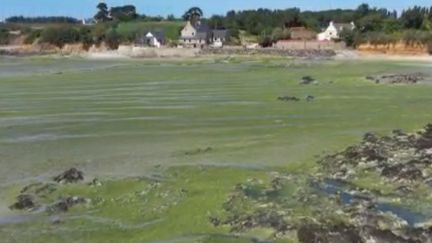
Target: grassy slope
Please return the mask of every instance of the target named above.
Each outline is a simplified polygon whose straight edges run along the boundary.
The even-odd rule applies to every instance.
[[[151,22],[135,21],[133,22],[124,22],[120,23],[117,30],[120,35],[126,36],[132,33],[137,33],[149,31],[163,31],[168,39],[173,40],[177,40],[179,36],[180,31],[184,24],[183,22],[171,22],[167,21],[157,22]]]
[[[267,170],[274,166],[290,172],[304,172],[313,167],[314,156],[325,150],[336,150],[354,142],[365,132],[371,130],[385,133],[395,128],[414,130],[432,120],[432,115],[426,112],[432,102],[430,85],[402,86],[375,85],[363,80],[364,76],[376,73],[400,71],[428,71],[428,67],[416,68],[396,63],[361,62],[305,64],[279,59],[262,59],[256,61],[233,59],[210,64],[205,60],[201,63],[154,65],[137,61],[122,63],[118,66],[110,62],[96,63],[93,71],[77,72],[67,68],[82,65],[83,60],[69,60],[57,65],[51,60],[35,60],[27,64],[29,70],[50,67],[54,73],[56,65],[68,71],[62,75],[41,74],[31,78],[27,76],[2,78],[0,85],[5,94],[0,100],[3,105],[0,140],[1,166],[9,173],[2,173],[2,179],[40,175],[47,171],[49,175],[73,164],[93,174],[106,174],[110,172],[117,176],[134,174],[147,175],[155,172],[154,164],[216,164],[233,166],[216,168],[197,166],[174,168],[161,172],[166,180],[154,189],[148,180],[127,179],[103,183],[103,187],[71,186],[63,187],[49,197],[56,198],[62,195],[80,195],[92,198],[96,204],[89,209],[79,208],[60,217],[75,217],[58,226],[50,224],[49,218],[44,216],[35,222],[18,225],[0,226],[0,236],[7,241],[32,242],[51,242],[78,240],[85,242],[154,241],[180,238],[187,242],[200,239],[203,234],[228,233],[227,229],[211,227],[208,217],[217,212],[233,187],[249,178],[267,179]],[[318,99],[313,103],[290,103],[276,102],[275,97],[286,94],[302,97],[308,94],[315,95]],[[28,136],[43,133],[58,135],[96,135],[91,137],[26,140]],[[321,80],[318,86],[302,86],[297,83],[303,75],[311,75]],[[185,152],[207,147],[214,148],[209,153],[186,156]],[[16,194],[20,188],[15,186],[3,191],[3,195],[7,194],[7,205],[13,201],[10,195]],[[12,69],[10,64],[0,64],[0,68]],[[261,170],[246,169],[258,166],[266,169]]]

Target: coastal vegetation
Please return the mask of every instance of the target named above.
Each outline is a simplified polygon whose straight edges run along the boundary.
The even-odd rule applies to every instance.
[[[51,17],[29,18],[19,16],[6,19],[8,29],[22,29],[28,41],[38,39],[41,28],[29,28],[22,24],[47,24],[45,29],[49,28],[47,35],[55,31],[61,40],[54,40],[50,38],[41,38],[40,41],[45,42],[59,46],[65,43],[75,43],[85,40],[85,45],[92,43],[97,45],[105,41],[113,43],[133,43],[146,31],[164,31],[168,40],[172,43],[176,42],[185,20],[195,21],[199,19],[208,23],[212,29],[228,29],[232,38],[231,44],[238,44],[245,40],[244,36],[251,36],[263,46],[270,46],[278,40],[289,39],[291,27],[303,26],[307,28],[318,32],[327,26],[330,21],[339,22],[355,22],[356,28],[352,31],[345,31],[341,36],[341,40],[354,47],[365,43],[376,44],[389,44],[397,42],[404,42],[408,44],[416,44],[431,45],[432,39],[431,35],[432,27],[432,8],[415,6],[404,10],[399,13],[394,10],[372,7],[367,4],[361,4],[357,9],[340,9],[320,11],[302,11],[297,8],[281,10],[260,9],[254,10],[230,11],[225,15],[217,15],[206,17],[204,12],[198,7],[189,8],[181,18],[176,18],[173,14],[166,17],[140,15],[133,5],[110,7],[103,3],[97,5],[95,17],[97,24],[87,27],[90,31],[83,30],[76,19],[65,17]],[[75,37],[73,32],[77,32],[85,36]],[[109,44],[109,46],[118,46]]]
[[[430,169],[427,158],[431,139],[431,128],[424,126],[432,120],[430,110],[432,74],[429,63],[406,61],[355,61],[305,60],[270,57],[233,57],[158,61],[148,60],[89,60],[77,58],[10,58],[0,64],[1,111],[0,156],[0,236],[3,242],[147,242],[159,241],[196,242],[309,242],[306,235],[321,237],[338,235],[331,232],[350,232],[352,237],[358,237],[359,233],[376,237],[389,236],[389,240],[376,242],[397,242],[393,231],[411,237],[428,225],[430,217]],[[396,79],[410,80],[414,76],[416,82],[394,83]],[[371,80],[368,75],[389,82]],[[423,75],[398,75],[418,72]],[[415,226],[415,231],[403,231]]]

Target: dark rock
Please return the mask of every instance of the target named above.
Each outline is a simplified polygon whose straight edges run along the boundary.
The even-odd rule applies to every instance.
[[[76,168],[72,168],[55,177],[54,180],[55,181],[58,183],[66,184],[69,183],[76,183],[80,181],[84,180],[84,174],[83,172],[76,169]]]
[[[397,165],[385,167],[382,171],[381,175],[394,180],[418,181],[423,179],[423,176],[422,171],[414,167],[407,167],[407,165],[403,164],[397,164]]]
[[[363,243],[363,242],[355,228],[349,226],[343,225],[339,225],[331,227],[327,227],[319,225],[311,224],[305,224],[300,227],[297,232],[297,235],[299,242],[304,243]]]
[[[302,82],[301,80],[300,84],[307,85],[316,83],[316,80],[310,76],[305,76],[303,77],[302,78]]]
[[[291,96],[281,96],[277,98],[277,100],[282,101],[289,102],[287,101],[292,101],[297,102],[301,100],[297,97]]]
[[[13,210],[32,210],[38,207],[33,196],[26,194],[22,194],[17,197],[17,202],[10,206],[10,209]]]
[[[306,100],[307,102],[311,102],[315,100],[315,97],[314,96],[308,95],[307,97],[306,95]]]
[[[370,227],[365,227],[361,232],[362,237],[366,240],[370,240],[370,242],[389,243],[420,243],[422,242],[413,239],[405,238],[399,236],[393,233],[392,231],[388,230],[381,230],[376,228]]]
[[[212,150],[213,152],[213,148],[212,147],[208,147],[203,149],[201,148],[194,150],[185,152],[185,155],[190,156],[202,154],[211,152]]]
[[[380,83],[389,84],[415,84],[419,82],[420,81],[424,80],[425,76],[424,74],[420,73],[409,73],[407,74],[392,74],[388,75],[368,76],[365,79],[370,80],[378,84]]]
[[[79,197],[67,197],[69,198],[62,199],[56,203],[48,207],[48,211],[53,212],[67,212],[70,208],[79,204],[83,204],[87,203],[87,199]]]

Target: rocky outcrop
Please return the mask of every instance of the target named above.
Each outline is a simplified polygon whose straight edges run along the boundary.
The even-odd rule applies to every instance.
[[[391,74],[383,75],[371,76],[367,76],[366,79],[370,80],[376,83],[377,84],[415,84],[425,79],[426,75],[421,73],[410,73],[402,74],[404,73],[400,74]]]

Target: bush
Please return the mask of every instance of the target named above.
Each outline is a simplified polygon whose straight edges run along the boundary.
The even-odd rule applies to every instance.
[[[79,30],[79,37],[80,41],[83,45],[85,49],[86,49],[90,48],[91,44],[92,46],[94,42],[91,28],[87,27],[81,27]]]
[[[48,43],[56,46],[60,48],[62,48],[65,44],[76,43],[80,41],[80,34],[78,30],[72,27],[51,27],[53,28],[48,28],[43,31],[41,35],[41,38],[42,42]]]
[[[340,34],[340,40],[344,42],[349,47],[355,47],[356,41],[356,32],[352,30],[344,29]]]
[[[33,44],[36,40],[40,38],[42,33],[42,30],[38,30],[40,29],[36,30],[31,30],[26,36],[24,40],[24,44]]]
[[[105,42],[110,49],[117,49],[120,44],[121,40],[121,36],[119,35],[115,29],[110,29],[105,35]]]
[[[427,45],[429,46],[432,42],[432,34],[431,32],[415,30],[408,30],[403,33],[403,40],[406,44],[410,45],[417,44],[422,44]]]
[[[9,42],[9,31],[6,29],[0,29],[0,45],[7,45]]]

